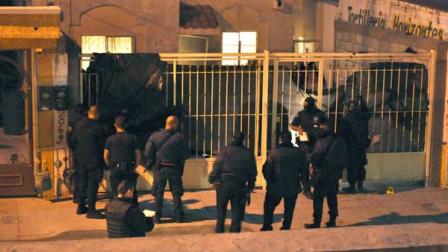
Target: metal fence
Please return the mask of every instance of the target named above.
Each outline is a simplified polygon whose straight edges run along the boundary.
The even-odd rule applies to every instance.
[[[303,54],[268,53],[266,54],[241,54],[237,55],[219,54],[161,54],[162,59],[169,64],[166,74],[166,102],[170,105],[183,105],[187,113],[183,125],[183,131],[193,155],[197,157],[213,157],[228,143],[233,133],[238,130],[246,133],[248,147],[254,150],[256,155],[263,155],[277,143],[278,133],[288,128],[294,117],[303,107],[303,101],[310,95],[318,101],[318,105],[329,117],[332,130],[337,131],[342,118],[350,101],[360,99],[366,104],[370,114],[369,131],[374,142],[368,150],[373,153],[409,152],[423,152],[425,148],[429,102],[429,78],[428,71],[430,67],[431,53],[417,54]],[[220,63],[224,59],[249,58],[248,66],[224,66]]]
[[[187,140],[188,147],[193,157],[214,157],[223,146],[227,145],[235,131],[245,132],[247,145],[258,156],[266,157],[267,153],[277,142],[278,135],[282,130],[286,130],[296,114],[303,108],[303,101],[310,95],[318,101],[318,105],[329,117],[332,130],[337,131],[347,106],[352,99],[363,99],[370,113],[369,131],[374,142],[368,150],[373,153],[409,152],[424,152],[428,129],[427,124],[430,95],[431,72],[433,55],[429,53],[411,54],[380,54],[318,53],[312,54],[266,53],[246,54],[160,54],[162,60],[166,63],[164,96],[166,106],[182,106],[185,114],[182,124],[182,131]],[[97,74],[81,73],[81,101],[90,105],[98,102],[101,85]],[[248,60],[248,64],[243,66],[230,66],[222,65],[223,60]]]

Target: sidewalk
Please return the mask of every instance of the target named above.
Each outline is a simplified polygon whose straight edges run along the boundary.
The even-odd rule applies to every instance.
[[[54,203],[44,200],[35,198],[8,198],[0,200],[0,241],[53,241],[87,239],[99,239],[106,238],[106,225],[105,220],[91,220],[75,214],[76,206],[70,201],[66,201]],[[337,225],[341,227],[350,227],[399,224],[448,224],[448,191],[436,189],[427,189],[412,187],[398,187],[394,195],[375,193],[352,195],[339,194],[340,215]],[[154,230],[149,236],[154,237],[198,234],[203,235],[213,233],[215,221],[215,191],[200,191],[198,192],[187,192],[183,197],[186,210],[186,223],[179,224],[171,222],[172,212],[172,206],[171,197],[167,191],[166,195],[169,201],[166,205],[164,223],[157,225]],[[252,196],[252,204],[247,208],[247,212],[243,226],[243,232],[259,232],[262,222],[264,190],[257,190]],[[303,224],[312,220],[312,202],[301,195],[297,203],[293,225],[294,230],[304,231]],[[153,197],[149,195],[140,196],[141,207],[153,209]],[[281,214],[284,208],[281,206],[276,210],[274,229],[278,230],[281,225]],[[98,208],[103,209],[107,200],[101,200]],[[328,217],[324,216],[323,224]],[[448,225],[437,225],[444,228]],[[383,193],[385,188],[379,188]]]

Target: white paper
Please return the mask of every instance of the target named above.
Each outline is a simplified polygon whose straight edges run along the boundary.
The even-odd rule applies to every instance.
[[[147,217],[151,218],[155,216],[156,214],[156,212],[154,211],[145,209],[144,211],[143,209],[143,214]]]
[[[302,132],[301,134],[300,132],[298,136],[300,141],[303,142],[308,142],[309,140],[308,136],[306,132]]]

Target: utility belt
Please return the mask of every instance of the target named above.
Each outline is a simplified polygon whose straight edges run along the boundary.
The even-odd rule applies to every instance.
[[[135,167],[135,162],[112,162],[110,168],[111,172],[116,173],[128,173],[133,172],[133,171]]]
[[[175,169],[180,171],[183,176],[184,168],[184,161],[178,161],[176,162],[164,160],[159,160],[157,161],[156,162],[155,169],[158,170],[165,169],[163,168],[170,169]]]

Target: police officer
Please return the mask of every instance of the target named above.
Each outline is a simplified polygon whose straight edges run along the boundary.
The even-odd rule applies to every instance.
[[[87,213],[87,218],[104,218],[96,209],[96,198],[99,185],[103,177],[103,167],[104,165],[102,155],[103,148],[106,134],[106,130],[105,126],[98,122],[99,116],[99,112],[97,106],[91,106],[88,111],[87,117],[77,123],[71,137],[71,145],[74,149],[74,153],[78,166],[78,177],[79,181],[78,204],[77,214],[83,214]],[[85,206],[86,197],[88,201],[88,207]]]
[[[78,104],[75,108],[75,115],[73,119],[69,123],[69,127],[67,133],[67,137],[71,151],[74,151],[74,146],[71,146],[70,139],[75,127],[77,123],[86,117],[86,109],[84,105],[80,104]],[[72,176],[70,176],[70,183],[73,194],[73,201],[74,203],[78,203],[79,182],[78,176],[79,178],[79,172],[77,167],[79,166],[77,163],[76,157],[72,156],[72,160],[71,166],[72,164],[72,170],[69,171],[73,171]],[[65,171],[63,172],[68,172],[69,170]]]
[[[311,97],[307,97],[304,102],[304,109],[296,114],[290,126],[292,130],[296,131],[300,134],[306,134],[308,138],[308,142],[299,142],[299,146],[300,145],[305,148],[307,154],[310,154],[317,139],[317,138],[313,133],[313,118],[318,117],[324,116],[324,113],[319,109],[317,107],[315,103],[315,99]]]
[[[216,189],[217,199],[217,222],[215,230],[216,233],[223,233],[224,231],[227,206],[230,200],[232,218],[230,232],[241,232],[241,222],[244,216],[245,204],[248,199],[247,195],[254,189],[257,172],[254,154],[244,146],[245,133],[236,133],[232,138],[232,142],[220,152],[217,158],[213,169],[209,176],[209,183],[214,185]]]
[[[356,193],[358,189],[361,193],[364,189],[363,185],[366,175],[365,165],[367,164],[367,157],[366,153],[370,144],[368,124],[369,122],[369,114],[367,108],[361,96],[360,95],[359,100],[350,102],[347,115],[342,119],[341,128],[341,134],[344,138],[347,145],[349,158],[347,164],[347,178],[349,183],[349,187],[344,189],[347,193]]]
[[[111,238],[140,237],[144,237],[146,232],[152,231],[154,224],[151,217],[146,217],[139,207],[133,199],[135,187],[134,182],[126,180],[120,182],[117,190],[118,192],[118,197],[110,201],[106,207],[106,216],[108,237]]]
[[[319,228],[321,224],[324,197],[325,199],[326,197],[329,208],[330,219],[326,224],[327,227],[335,227],[338,214],[338,208],[337,195],[339,187],[339,179],[343,168],[347,159],[347,150],[343,139],[327,129],[327,120],[325,116],[316,117],[316,134],[318,138],[310,159],[312,166],[311,175],[314,186],[313,197],[313,212],[314,222],[310,224],[305,224],[305,228]]]
[[[184,192],[182,178],[186,153],[184,143],[184,138],[181,133],[177,132],[178,126],[178,120],[176,116],[169,116],[166,121],[165,129],[151,135],[146,145],[144,153],[149,167],[153,169],[154,177],[154,181],[152,193],[155,197],[156,209],[156,215],[154,219],[156,223],[160,222],[162,215],[164,192],[167,180],[173,197],[175,216],[176,214],[176,222],[182,222],[184,218],[184,212],[181,198]]]
[[[127,180],[135,186],[136,186],[138,176],[135,172],[135,167],[140,161],[140,151],[138,147],[138,141],[135,135],[127,133],[124,127],[125,121],[125,117],[119,114],[115,119],[114,126],[116,130],[116,134],[109,137],[106,141],[104,152],[104,160],[106,164],[110,169],[110,184],[113,197],[117,197],[117,188],[119,183],[124,180]],[[138,200],[137,190],[133,189],[135,194],[133,199],[137,204]]]
[[[283,198],[284,203],[284,213],[282,230],[290,230],[294,211],[298,195],[303,189],[308,196],[310,191],[308,182],[309,178],[308,161],[304,151],[293,146],[291,142],[292,139],[290,131],[285,131],[281,134],[279,146],[271,152],[266,162],[263,167],[263,174],[267,184],[267,190],[264,203],[264,219],[261,231],[268,231],[273,230],[273,212]]]

